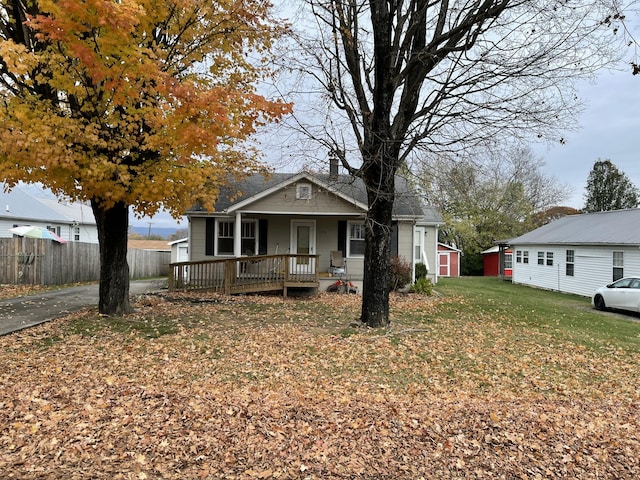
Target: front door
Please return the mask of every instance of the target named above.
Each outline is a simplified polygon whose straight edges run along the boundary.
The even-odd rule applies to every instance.
[[[315,255],[316,243],[315,221],[311,220],[293,220],[291,223],[291,253],[305,255]],[[295,257],[291,259],[290,270],[292,274],[315,274],[315,259],[307,257],[300,258]]]

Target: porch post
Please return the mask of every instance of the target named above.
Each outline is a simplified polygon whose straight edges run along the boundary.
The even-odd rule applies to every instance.
[[[242,226],[241,220],[242,216],[240,212],[237,212],[235,217],[234,246],[234,256],[239,258],[242,254],[241,249],[242,242],[241,244]]]

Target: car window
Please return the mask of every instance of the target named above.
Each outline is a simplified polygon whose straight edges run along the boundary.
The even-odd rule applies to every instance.
[[[639,289],[640,289],[640,279],[634,279],[631,283],[630,288]]]
[[[624,278],[614,282],[612,286],[616,288],[629,288],[630,285],[633,279],[628,278]]]

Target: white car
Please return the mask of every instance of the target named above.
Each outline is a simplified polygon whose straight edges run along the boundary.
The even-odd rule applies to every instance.
[[[640,312],[640,277],[625,277],[605,286],[598,288],[595,292],[592,298],[592,304],[597,310],[616,309]]]

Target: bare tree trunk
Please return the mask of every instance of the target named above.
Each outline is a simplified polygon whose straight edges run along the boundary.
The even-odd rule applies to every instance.
[[[99,312],[103,314],[118,316],[131,312],[132,310],[129,300],[129,290],[130,282],[128,261],[127,263],[128,207],[122,203],[116,203],[113,207],[106,209],[96,202],[92,201],[92,207],[97,224],[100,254]]]
[[[361,311],[361,321],[374,328],[385,327],[390,324],[389,313],[390,270],[392,213],[395,195],[395,164],[397,160],[390,159],[386,162],[368,162],[369,168],[363,169],[363,180],[366,186],[369,206],[365,222],[365,257],[363,284],[363,295]],[[378,149],[384,151],[383,147]]]
[[[390,260],[390,242],[391,208],[385,205],[379,205],[374,209],[370,209],[365,220],[365,258],[363,284],[363,292],[361,312],[361,321],[371,327],[385,327],[390,324],[389,315]]]

